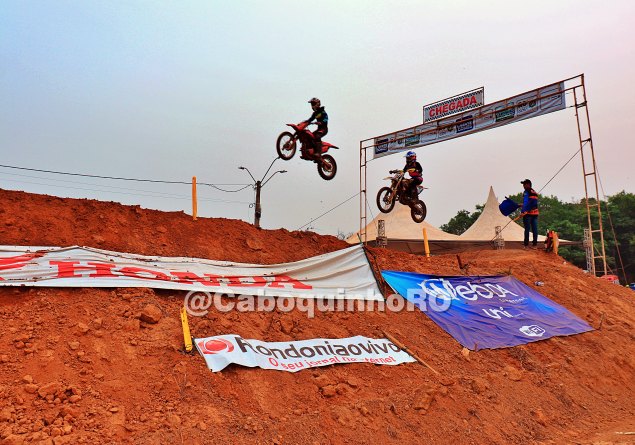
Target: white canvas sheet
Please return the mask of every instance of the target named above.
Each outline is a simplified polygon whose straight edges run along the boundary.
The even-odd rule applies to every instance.
[[[237,295],[261,295],[277,297],[289,297],[366,300],[379,301],[383,299],[362,247],[358,245],[348,248],[295,262],[270,265],[247,264],[194,258],[146,256],[108,251],[84,247],[44,247],[0,246],[0,286],[75,287],[142,287],[185,290],[194,290]]]

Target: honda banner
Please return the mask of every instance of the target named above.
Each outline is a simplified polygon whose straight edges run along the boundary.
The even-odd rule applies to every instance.
[[[309,368],[336,364],[357,363],[362,362],[375,364],[394,365],[415,361],[415,359],[388,340],[384,339],[373,339],[361,336],[339,339],[315,339],[299,341],[281,342],[266,342],[250,339],[245,339],[235,334],[210,337],[195,340],[196,347],[205,360],[209,369],[215,372],[220,371],[230,364],[235,363],[243,366],[294,372]]]
[[[463,346],[473,350],[514,346],[558,336],[577,334],[593,330],[589,324],[572,313],[511,276],[439,276],[393,271],[382,271],[382,275],[393,289],[422,310],[437,324],[457,340]]]
[[[374,158],[380,157],[452,139],[565,109],[564,82],[558,82],[493,103],[463,112],[459,114],[399,131],[374,138]],[[452,114],[455,110],[468,108],[478,104],[476,97],[461,97],[454,102],[433,104],[437,106],[429,109],[426,119],[431,119]]]
[[[168,289],[206,291],[218,293],[239,295],[244,294],[277,297],[291,297],[379,301],[383,300],[361,244],[352,247],[291,263],[264,265],[237,263],[193,258],[146,256],[108,251],[84,247],[34,247],[0,246],[0,286],[77,287],[144,287]]]

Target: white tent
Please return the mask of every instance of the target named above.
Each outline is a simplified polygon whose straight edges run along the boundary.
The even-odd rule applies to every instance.
[[[511,218],[502,215],[499,209],[499,202],[495,195],[492,187],[490,187],[487,201],[481,214],[475,222],[460,237],[461,240],[472,241],[492,241],[495,237],[495,227],[500,226],[502,230],[502,238],[506,241],[518,241],[522,242],[524,238],[524,228],[515,222],[512,222]],[[538,241],[543,242],[545,237],[539,234]]]
[[[416,223],[411,219],[410,207],[397,203],[394,209],[389,214],[380,213],[366,226],[367,240],[376,240],[379,220],[385,220],[385,235],[388,239],[417,240],[423,241],[423,233],[422,229],[426,228],[428,240],[435,241],[458,240],[458,236],[453,234],[447,233],[433,226],[425,221],[421,223]],[[350,243],[355,243],[360,242],[356,233],[346,240]]]

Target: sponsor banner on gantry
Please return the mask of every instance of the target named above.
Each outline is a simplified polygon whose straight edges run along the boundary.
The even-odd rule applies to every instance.
[[[383,277],[395,291],[424,311],[432,320],[457,340],[461,345],[472,350],[515,346],[556,336],[563,336],[581,333],[593,330],[590,325],[566,309],[511,276],[439,276],[393,271],[382,271]],[[441,311],[428,309],[442,307]],[[448,304],[441,305],[439,300]],[[430,305],[431,300],[436,304]]]
[[[366,363],[390,365],[395,365],[416,361],[412,357],[387,339],[373,339],[361,336],[339,339],[313,339],[300,341],[280,342],[267,342],[251,339],[246,339],[234,334],[195,339],[196,347],[205,360],[209,368],[214,372],[220,371],[230,364],[238,364],[243,366],[294,372],[309,368],[336,364],[357,363]]]
[[[358,245],[348,248],[295,262],[270,265],[247,264],[194,258],[147,256],[115,252],[83,247],[34,247],[0,246],[0,286],[77,287],[145,287],[240,295],[259,295],[275,297],[292,297],[381,301],[383,299],[362,247]]]
[[[431,122],[424,121],[424,124],[374,138],[373,143],[374,148],[373,157],[376,158],[423,146],[425,146],[516,122],[565,109],[566,105],[564,91],[564,82],[560,82],[546,86],[477,108],[469,109],[470,103],[476,107],[478,103],[469,98],[462,98],[460,102],[461,107],[464,101],[466,111]],[[441,115],[447,116],[458,108],[458,98],[451,110],[445,113],[443,107],[438,110]]]

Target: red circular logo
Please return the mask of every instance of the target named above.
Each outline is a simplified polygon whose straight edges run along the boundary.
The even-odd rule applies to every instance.
[[[223,352],[232,352],[234,349],[234,345],[229,341],[224,339],[216,338],[217,339],[212,339],[199,343],[200,348],[204,354],[215,354]]]

